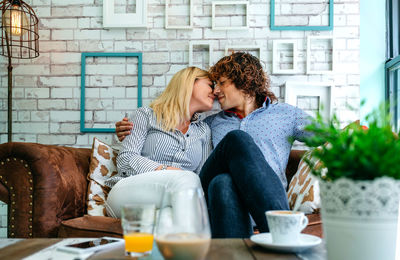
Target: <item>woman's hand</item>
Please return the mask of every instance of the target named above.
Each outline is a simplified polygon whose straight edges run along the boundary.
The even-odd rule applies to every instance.
[[[166,170],[182,170],[182,169],[170,166],[167,166]],[[163,167],[163,165],[161,165],[155,169],[157,170],[157,171],[162,169]]]
[[[129,118],[125,117],[123,119],[115,124],[116,128],[116,133],[119,140],[119,141],[123,141],[124,140],[126,136],[130,134],[130,131],[133,127],[133,123],[128,121],[128,119]]]
[[[167,170],[182,170],[182,169],[170,166],[169,167],[168,165]]]

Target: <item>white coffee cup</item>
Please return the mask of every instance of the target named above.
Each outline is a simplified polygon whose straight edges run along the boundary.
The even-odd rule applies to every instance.
[[[297,244],[299,241],[300,233],[308,224],[308,219],[303,212],[286,210],[273,210],[265,212],[269,228],[272,238],[272,242],[276,244]]]

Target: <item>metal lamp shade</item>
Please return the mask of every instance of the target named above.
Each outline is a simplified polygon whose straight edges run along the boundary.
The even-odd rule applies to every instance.
[[[39,56],[39,42],[38,23],[38,19],[33,9],[23,1],[19,0],[5,0],[0,3],[0,8],[2,12],[1,27],[1,44],[2,48],[1,55],[8,57],[23,59],[27,59],[34,58]],[[7,50],[7,46],[9,46],[9,50]]]

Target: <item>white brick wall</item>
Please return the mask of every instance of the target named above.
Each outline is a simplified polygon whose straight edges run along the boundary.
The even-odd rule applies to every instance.
[[[194,9],[194,28],[190,30],[166,30],[164,18],[165,1],[153,0],[148,1],[148,29],[102,29],[102,0],[27,0],[39,16],[40,40],[40,56],[33,60],[13,60],[14,67],[13,76],[14,87],[13,116],[14,141],[34,142],[82,147],[91,147],[94,135],[109,143],[113,143],[113,134],[84,134],[79,131],[80,113],[80,83],[81,67],[80,56],[82,52],[143,52],[143,104],[147,105],[157,94],[161,92],[174,73],[188,65],[189,40],[210,40],[214,45],[212,61],[215,62],[224,56],[225,45],[262,45],[265,51],[267,73],[271,73],[272,61],[272,41],[276,39],[298,39],[300,73],[296,75],[271,75],[272,89],[283,102],[284,84],[286,80],[317,81],[333,80],[337,86],[337,96],[334,103],[343,122],[348,122],[358,118],[359,98],[359,0],[334,0],[334,31],[270,31],[269,26],[269,0],[250,0],[249,11],[250,29],[242,31],[221,31],[211,30],[211,0],[196,2]],[[136,65],[121,59],[97,59],[97,65],[91,65],[92,59],[87,59],[86,126],[99,125],[112,126],[114,121],[137,105],[137,92],[135,75]],[[336,41],[335,47],[337,51],[337,72],[332,75],[305,75],[306,41],[308,35],[334,36]],[[327,10],[319,5],[319,1],[285,0],[280,7],[277,14],[285,14],[277,18],[279,23],[301,24],[308,22],[313,25],[325,24],[327,20]],[[0,56],[0,143],[7,142],[7,60]],[[242,25],[244,12],[242,7],[228,8],[239,15],[227,20],[221,24]],[[0,237],[5,234],[4,227],[6,220],[0,203]],[[349,111],[346,103],[356,108],[355,112]],[[322,11],[323,16],[308,16]],[[209,59],[203,58],[203,63],[207,63]],[[294,12],[301,15],[295,17]]]
[[[7,236],[7,205],[3,203],[0,200],[0,238],[8,237]]]

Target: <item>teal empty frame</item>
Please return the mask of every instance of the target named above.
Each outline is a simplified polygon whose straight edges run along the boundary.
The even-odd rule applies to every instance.
[[[270,3],[270,29],[273,30],[297,30],[301,31],[312,30],[333,30],[333,21],[334,11],[333,13],[334,0],[329,0],[329,25],[327,26],[275,26],[275,0],[271,0]]]
[[[81,115],[80,128],[81,132],[100,133],[111,133],[115,132],[115,128],[86,128],[85,125],[85,84],[86,62],[86,57],[138,57],[138,67],[137,76],[138,80],[137,85],[138,92],[137,96],[138,100],[138,107],[142,107],[142,53],[82,53],[81,58],[81,105],[80,111]]]

